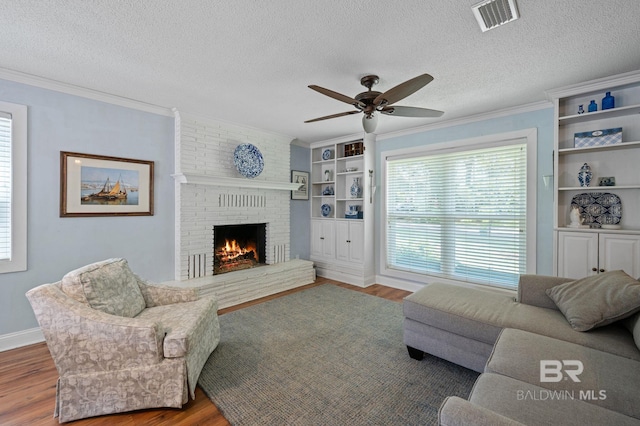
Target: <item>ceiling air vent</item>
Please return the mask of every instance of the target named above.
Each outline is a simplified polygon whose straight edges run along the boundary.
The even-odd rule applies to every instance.
[[[519,18],[516,2],[516,0],[486,0],[476,4],[471,8],[481,28],[482,32],[484,32]]]

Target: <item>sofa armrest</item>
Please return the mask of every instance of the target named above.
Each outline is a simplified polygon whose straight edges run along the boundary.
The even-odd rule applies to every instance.
[[[145,319],[122,317],[108,314],[85,305],[69,297],[54,284],[45,284],[28,291],[26,295],[31,304],[50,351],[60,375],[67,373],[97,372],[112,371],[130,367],[158,364],[163,360],[163,348],[164,330],[161,325],[154,321]]]
[[[540,275],[525,274],[520,276],[518,288],[517,302],[539,307],[559,310],[553,301],[553,300],[548,297],[545,291],[550,288],[566,282],[573,281],[573,279],[560,277]]]
[[[438,412],[439,425],[446,426],[463,426],[467,425],[480,426],[524,426],[523,424],[514,420],[472,403],[459,397],[451,396],[445,399]]]
[[[197,288],[183,288],[152,284],[136,276],[138,280],[138,285],[145,300],[147,308],[172,304],[195,301],[199,299],[199,292]]]

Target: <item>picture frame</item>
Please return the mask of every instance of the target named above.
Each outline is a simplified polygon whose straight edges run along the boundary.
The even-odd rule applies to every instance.
[[[152,216],[154,207],[154,162],[150,161],[61,151],[60,156],[60,217],[124,216]]]
[[[291,190],[291,200],[309,200],[309,172],[293,170],[291,172],[291,183],[299,183],[301,186],[296,190]]]

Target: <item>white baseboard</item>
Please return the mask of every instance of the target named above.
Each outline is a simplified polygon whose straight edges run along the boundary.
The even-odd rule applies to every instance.
[[[0,335],[0,352],[42,342],[45,340],[43,335],[39,327],[3,335]]]
[[[424,287],[424,283],[422,284],[405,280],[390,277],[381,275],[376,275],[376,283],[387,286],[389,287],[407,291],[415,292],[419,290]]]

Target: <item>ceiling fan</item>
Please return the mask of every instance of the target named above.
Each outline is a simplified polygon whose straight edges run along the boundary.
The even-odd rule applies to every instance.
[[[309,85],[308,87],[320,93],[335,99],[355,106],[356,110],[329,115],[305,121],[305,123],[309,123],[364,112],[362,121],[365,132],[370,133],[376,130],[378,112],[383,114],[407,117],[439,117],[443,115],[442,111],[416,107],[395,106],[392,105],[417,91],[433,80],[432,76],[425,73],[402,83],[390,89],[383,93],[372,90],[373,86],[379,82],[379,77],[375,75],[367,75],[361,78],[360,83],[369,90],[361,93],[353,98],[316,85]]]

